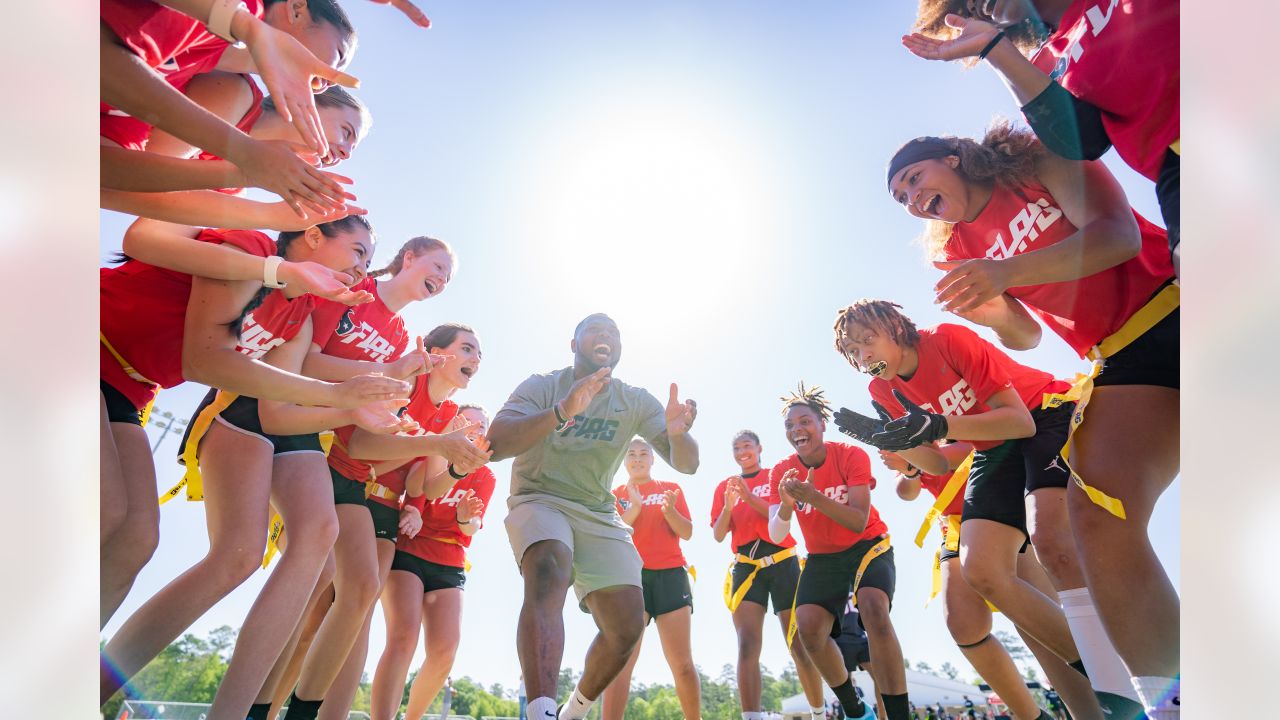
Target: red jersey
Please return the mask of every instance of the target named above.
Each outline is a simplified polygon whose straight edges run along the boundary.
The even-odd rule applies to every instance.
[[[795,513],[809,553],[827,554],[843,551],[863,540],[879,537],[887,532],[887,528],[874,505],[868,504],[868,520],[862,533],[856,533],[839,524],[809,504],[797,503]],[[829,441],[824,443],[826,458],[820,467],[813,468],[813,481],[816,488],[829,498],[839,503],[848,503],[848,488],[863,485],[871,485],[873,481],[869,457],[860,448],[841,442]],[[800,481],[806,478],[809,470],[795,453],[772,468],[770,475],[770,505],[782,504],[778,486],[786,470],[797,469]]]
[[[921,486],[931,494],[935,499],[940,496],[947,483],[952,478],[952,472],[945,475],[934,475],[922,472],[920,478]],[[943,511],[943,515],[954,515],[958,516],[962,513],[965,490],[963,483],[953,499]]]
[[[744,500],[740,500],[732,509],[730,522],[732,547],[738,551],[757,540],[772,543],[768,530],[768,517],[756,511]],[[768,506],[771,491],[769,470],[765,469],[749,476],[745,474],[741,476],[744,482],[753,495],[762,499]],[[725,503],[724,494],[729,479],[728,477],[715,488],[711,513],[711,524],[713,527],[723,511]],[[793,547],[796,543],[789,532],[782,542],[776,545],[785,548]]]
[[[193,76],[213,70],[230,44],[209,32],[201,21],[148,0],[100,0],[100,20],[118,36],[123,44],[174,87],[183,91]],[[131,117],[105,103],[100,103],[100,133],[126,149],[143,150],[150,132],[150,124]],[[245,0],[249,11],[260,18],[264,7],[263,0]],[[260,113],[260,93],[256,93],[255,105]]]
[[[396,542],[396,548],[430,562],[455,567],[466,567],[466,548],[470,545],[472,537],[461,532],[457,522],[457,505],[469,489],[486,504],[480,517],[487,511],[496,481],[492,471],[486,466],[457,481],[451,490],[425,506],[422,528],[413,539],[400,535]]]
[[[165,389],[182,384],[182,350],[186,312],[191,290],[192,276],[133,260],[116,267],[100,269],[100,330],[112,347],[141,375]],[[131,400],[138,409],[144,408],[155,396],[155,386],[131,378],[103,345],[100,350],[100,377]],[[276,254],[276,243],[263,233],[250,230],[221,230],[205,229],[196,237],[198,241],[219,244],[230,244],[256,256],[267,257]],[[272,318],[265,312],[255,320],[276,335],[282,333],[285,328],[275,326]]]
[[[402,416],[407,416],[418,422],[422,428],[415,435],[422,435],[429,433],[441,434],[458,412],[458,405],[446,398],[437,407],[431,400],[428,390],[429,374],[418,375],[409,399],[409,403],[402,411]],[[356,429],[353,424],[335,430],[338,441],[333,444],[328,458],[330,466],[349,479],[362,483],[372,479],[372,464],[351,457],[345,449]],[[405,476],[398,470],[377,477],[377,482],[403,494]],[[387,501],[388,506],[399,508],[399,503]],[[407,470],[408,464],[401,468]],[[374,497],[378,502],[383,499]]]
[[[1060,25],[1042,48],[1034,56],[1031,61],[1073,95],[1100,109],[1102,123],[1118,154],[1133,168],[1153,181],[1157,179],[1167,148],[1180,137],[1179,2],[1175,0],[1075,0],[1064,14]]]
[[[634,524],[633,541],[641,557],[644,569],[657,570],[683,567],[687,564],[680,547],[680,539],[664,516],[662,508],[665,491],[676,491],[676,511],[688,519],[690,514],[683,492],[677,483],[653,480],[637,486],[641,499],[641,511]],[[612,490],[620,512],[629,508],[630,503],[626,484]]]
[[[1115,332],[1174,275],[1166,232],[1134,212],[1143,242],[1137,256],[1121,264],[1077,280],[1009,288],[1006,293],[1022,302],[1082,357],[1095,345]],[[1037,184],[1028,184],[1015,191],[997,184],[987,205],[974,221],[955,223],[943,251],[946,260],[980,258],[1001,259],[1051,246],[1076,233],[1078,229],[1068,220],[1046,189]]]
[[[897,418],[906,412],[891,394],[895,388],[913,402],[929,411],[948,416],[973,415],[989,412],[987,400],[1000,390],[1012,387],[1028,409],[1039,409],[1044,393],[1066,392],[1071,386],[1046,372],[1023,366],[965,326],[945,323],[919,330],[920,339],[917,345],[918,367],[909,381],[896,376],[891,379],[872,378],[869,387],[872,397]],[[964,438],[952,438],[970,442],[978,451],[998,446],[1003,441],[975,441]]]
[[[409,344],[410,339],[402,317],[389,309],[381,299],[378,289],[379,284],[375,279],[367,277],[350,288],[354,291],[365,290],[374,295],[373,301],[353,306],[348,306],[332,301],[322,301],[322,307],[317,310],[317,326],[333,325],[332,335],[320,346],[325,354],[346,359],[371,361],[384,363],[396,360],[404,353]]]

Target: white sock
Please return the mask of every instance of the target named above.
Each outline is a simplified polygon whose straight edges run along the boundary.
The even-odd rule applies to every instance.
[[[563,707],[559,716],[558,720],[583,720],[594,703],[595,699],[589,699],[582,695],[579,689],[575,687],[574,691]]]
[[[741,716],[742,720],[763,720],[763,713],[759,711],[742,711]]]
[[[1142,702],[1130,682],[1128,671],[1123,664],[1103,627],[1088,589],[1082,588],[1060,591],[1058,595],[1072,635],[1087,671],[1090,684],[1095,691],[1108,693],[1129,699],[1136,703]]]
[[[822,707],[810,707],[811,720],[826,720],[826,708]]]
[[[1175,720],[1180,718],[1180,679],[1150,676],[1132,677],[1132,685],[1140,697],[1145,710],[1150,720]]]
[[[526,715],[529,720],[551,720],[556,717],[557,704],[555,699],[546,696],[533,699],[527,702],[526,711]]]

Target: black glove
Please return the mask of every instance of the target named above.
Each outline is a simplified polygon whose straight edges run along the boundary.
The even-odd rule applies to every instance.
[[[907,450],[945,438],[948,432],[948,424],[945,416],[927,411],[915,404],[895,389],[894,396],[906,410],[906,415],[885,424],[883,431],[872,436],[870,443],[878,448],[895,452]]]
[[[842,407],[834,413],[833,418],[838,430],[860,442],[867,444],[872,444],[871,439],[873,435],[883,432],[887,421],[892,420],[879,405],[873,402],[882,419],[877,420]]]

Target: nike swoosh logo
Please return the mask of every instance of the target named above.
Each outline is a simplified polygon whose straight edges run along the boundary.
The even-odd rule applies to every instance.
[[[551,711],[545,711],[544,713],[546,717],[552,718],[556,718],[557,717],[556,713],[555,713]]]

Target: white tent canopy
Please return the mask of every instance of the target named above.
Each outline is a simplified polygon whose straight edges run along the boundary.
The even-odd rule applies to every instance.
[[[941,702],[944,706],[962,706],[966,697],[972,700],[976,706],[985,706],[987,694],[975,685],[912,670],[906,670],[909,699],[917,708]],[[787,714],[808,714],[808,702],[802,693],[785,699],[782,704],[782,713]],[[874,702],[874,687],[871,677],[867,672],[859,670],[852,674],[856,685],[862,689],[867,699]],[[828,705],[835,699],[830,689],[824,685],[824,697]]]

